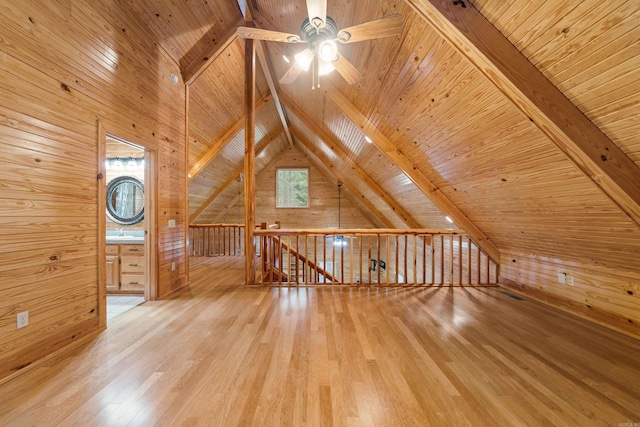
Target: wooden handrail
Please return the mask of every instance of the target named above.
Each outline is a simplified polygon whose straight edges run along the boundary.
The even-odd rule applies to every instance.
[[[464,230],[422,229],[380,229],[375,229],[278,229],[275,233],[280,236],[301,236],[324,235],[330,236],[351,235],[357,236],[394,235],[402,236],[430,235],[441,235],[468,236]],[[274,234],[274,230],[266,229],[258,229],[253,233],[256,235],[267,235]]]

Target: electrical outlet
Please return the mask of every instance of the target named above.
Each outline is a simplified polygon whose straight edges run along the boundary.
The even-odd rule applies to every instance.
[[[177,263],[173,262],[171,264],[171,270],[174,271],[176,270],[176,264]]]
[[[16,318],[16,329],[20,329],[25,327],[28,326],[29,321],[28,318],[28,311],[25,311],[17,313]]]
[[[566,273],[558,273],[557,276],[558,283],[563,284],[567,283],[566,282]]]
[[[566,278],[566,283],[570,286],[574,286],[574,276],[572,276],[568,275]]]
[[[175,228],[176,224],[175,220],[173,219],[172,219],[168,221],[168,228]]]

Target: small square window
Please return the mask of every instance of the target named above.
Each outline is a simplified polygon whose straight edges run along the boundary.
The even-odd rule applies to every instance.
[[[287,169],[277,169],[276,180],[276,208],[309,208],[309,191],[308,168],[289,168]]]

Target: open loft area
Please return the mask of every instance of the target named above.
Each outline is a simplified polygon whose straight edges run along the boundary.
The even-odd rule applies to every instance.
[[[0,424],[42,424],[47,416],[36,408],[57,407],[56,423],[179,423],[279,425],[324,424],[393,425],[412,418],[416,425],[483,422],[487,425],[613,425],[640,422],[640,364],[624,354],[636,350],[640,333],[640,2],[628,0],[372,0],[110,0],[53,2],[0,0],[0,395],[13,395],[7,407],[0,404]],[[292,375],[310,379],[292,389],[308,395],[267,416],[274,398],[292,390],[259,387]],[[213,405],[225,415],[216,419],[205,401],[187,399],[205,389],[216,395],[234,393],[233,399]],[[180,354],[161,351],[164,341],[185,347],[186,363],[175,369],[193,380],[188,385],[169,373]],[[107,296],[128,298],[142,304],[108,320]],[[128,391],[131,400],[116,398],[106,386],[92,399],[92,386],[82,376]],[[116,339],[123,336],[159,348],[156,359],[142,349],[123,349]],[[110,376],[99,364],[129,373],[119,361],[135,356],[151,364],[133,364],[129,376]],[[227,347],[206,342],[210,333],[246,353],[238,358],[223,354]],[[309,367],[305,356],[321,349],[322,374]],[[227,371],[222,388],[209,387],[195,377],[212,379]],[[240,369],[239,361],[269,365],[266,372]],[[441,392],[437,406],[426,402],[434,383]],[[388,353],[402,355],[403,367],[393,367]],[[412,408],[395,406],[398,389]],[[147,338],[127,332],[139,322]],[[164,393],[185,386],[186,396]],[[394,413],[375,412],[394,403]],[[148,406],[148,393],[162,397]],[[574,367],[564,362],[578,354]],[[562,390],[576,391],[573,401]]]

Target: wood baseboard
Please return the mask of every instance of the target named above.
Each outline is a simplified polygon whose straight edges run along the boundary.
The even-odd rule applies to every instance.
[[[504,278],[500,278],[498,285],[527,297],[554,307],[582,318],[593,322],[631,337],[640,340],[640,326],[632,320],[612,312],[564,298],[559,297],[526,285]]]
[[[55,351],[4,377],[0,378],[0,385],[7,383],[38,367],[48,362],[53,362],[68,356],[72,352],[96,338],[107,328],[105,326],[86,335]]]

